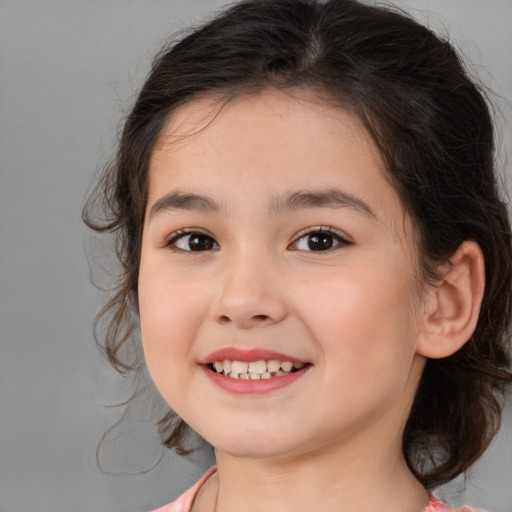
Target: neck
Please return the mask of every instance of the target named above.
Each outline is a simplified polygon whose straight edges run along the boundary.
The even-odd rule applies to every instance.
[[[260,460],[237,458],[222,452],[217,452],[217,473],[203,493],[201,509],[216,512],[254,512],[264,510],[277,510],[284,512],[338,511],[342,503],[344,512],[420,512],[426,507],[428,499],[426,491],[411,473],[401,455],[401,447],[394,445],[377,451],[377,447],[371,443],[355,453],[345,448],[343,457],[331,446],[303,456],[277,460]]]

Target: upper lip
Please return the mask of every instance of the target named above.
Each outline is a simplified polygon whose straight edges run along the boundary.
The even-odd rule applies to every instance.
[[[232,347],[226,347],[217,350],[207,355],[201,362],[201,364],[208,364],[217,361],[232,360],[248,362],[262,360],[273,360],[296,362],[307,362],[292,356],[270,350],[258,348],[247,349]]]

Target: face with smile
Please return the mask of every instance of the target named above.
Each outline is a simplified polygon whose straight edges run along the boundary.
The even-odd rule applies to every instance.
[[[424,322],[413,228],[385,174],[383,163],[375,145],[352,115],[324,104],[303,91],[291,96],[273,90],[236,98],[219,110],[214,97],[196,100],[182,106],[171,119],[152,154],[149,171],[149,190],[139,275],[139,305],[143,344],[148,367],[160,392],[179,416],[221,452],[244,457],[276,459],[340,447],[358,439],[398,444],[424,363],[417,349]]]

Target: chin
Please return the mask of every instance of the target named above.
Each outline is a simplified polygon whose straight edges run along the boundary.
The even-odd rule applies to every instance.
[[[313,454],[316,450],[320,450],[324,447],[313,445],[308,447],[300,444],[300,448],[286,444],[276,445],[261,444],[253,441],[252,443],[235,445],[231,443],[221,446],[215,446],[215,453],[223,453],[231,457],[239,459],[282,462],[289,461],[309,455]]]
[[[208,440],[217,450],[223,452],[233,457],[251,459],[268,460],[284,458],[291,455],[293,445],[288,441],[286,444],[283,440],[273,439],[268,439],[268,433],[263,434],[247,433],[246,431],[245,435],[230,435],[226,436],[222,439],[214,439]]]
[[[284,459],[290,456],[290,455],[279,450],[262,450],[260,447],[256,448],[254,446],[248,447],[238,449],[234,449],[231,447],[226,447],[226,449],[218,448],[217,450],[221,451],[225,453],[231,457],[240,459],[263,460],[273,460]]]

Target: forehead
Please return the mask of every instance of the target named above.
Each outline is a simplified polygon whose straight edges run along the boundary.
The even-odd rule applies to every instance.
[[[253,136],[258,131],[279,128],[280,121],[292,121],[296,128],[291,134],[296,141],[304,136],[313,140],[322,138],[324,129],[333,130],[333,136],[348,138],[355,144],[363,143],[368,145],[373,157],[380,161],[380,154],[362,124],[356,116],[340,106],[336,106],[334,101],[325,95],[308,88],[295,88],[284,91],[273,88],[267,88],[254,93],[228,94],[208,94],[192,100],[176,108],[162,131],[155,146],[155,150],[174,147],[204,133],[209,137],[220,134],[217,130],[224,130],[232,126],[242,137],[250,131]],[[217,129],[214,134],[208,129],[213,126]],[[322,124],[323,130],[319,129]]]
[[[341,188],[350,194],[364,196],[366,202],[372,203],[386,221],[397,218],[397,212],[403,218],[401,205],[395,192],[388,182],[384,165],[378,150],[368,134],[354,115],[330,103],[308,90],[296,90],[289,93],[276,90],[266,90],[256,94],[248,94],[229,99],[213,95],[190,101],[177,109],[162,132],[152,154],[149,172],[149,206],[161,195],[173,189],[218,195],[221,200],[242,202],[247,198],[258,199],[258,194],[277,195],[296,190]],[[245,208],[250,208],[252,204],[245,203]]]

